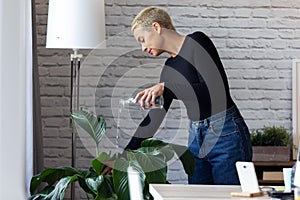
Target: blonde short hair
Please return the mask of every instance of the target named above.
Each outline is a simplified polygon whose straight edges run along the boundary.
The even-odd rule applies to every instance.
[[[159,7],[154,6],[150,6],[142,10],[134,19],[131,24],[131,30],[133,31],[137,26],[141,26],[147,28],[147,27],[151,27],[154,22],[158,22],[161,26],[168,29],[175,30],[174,26],[173,26],[171,18],[167,12],[163,9]]]

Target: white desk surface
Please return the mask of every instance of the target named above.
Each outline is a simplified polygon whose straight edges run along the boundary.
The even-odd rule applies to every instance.
[[[242,200],[249,199],[254,200],[271,199],[267,195],[259,197],[231,197],[230,192],[241,192],[241,186],[225,185],[195,185],[173,184],[150,184],[150,192],[154,198],[154,200],[196,200],[209,199],[220,200],[229,199]]]

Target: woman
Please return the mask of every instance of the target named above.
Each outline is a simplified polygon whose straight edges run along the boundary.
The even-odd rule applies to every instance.
[[[165,65],[162,70],[159,83],[138,93],[135,98],[135,102],[141,102],[141,107],[145,109],[145,106],[151,107],[157,97],[163,96],[164,100],[164,109],[152,109],[141,123],[126,148],[129,149],[135,149],[139,147],[141,142],[146,138],[152,137],[161,123],[173,100],[176,99],[180,100],[185,104],[190,121],[189,138],[189,148],[196,160],[196,168],[193,177],[189,179],[189,183],[194,184],[239,184],[238,177],[235,166],[235,161],[251,161],[252,157],[252,150],[249,131],[237,107],[231,98],[227,78],[224,69],[216,49],[211,40],[203,32],[195,32],[185,36],[180,34],[175,30],[170,17],[166,11],[158,7],[151,6],[144,9],[137,15],[133,21],[131,26],[134,36],[138,43],[142,46],[142,50],[154,56],[158,56],[166,52],[170,57],[166,60]]]

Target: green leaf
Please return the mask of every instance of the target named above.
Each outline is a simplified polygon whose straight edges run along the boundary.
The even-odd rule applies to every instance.
[[[106,176],[101,175],[100,176],[93,178],[87,178],[86,181],[87,186],[92,190],[95,196],[95,199],[104,199],[112,197],[114,192],[113,188],[113,184],[110,175],[104,175]]]
[[[115,196],[108,198],[104,198],[104,199],[100,197],[97,197],[93,200],[118,200],[118,197],[116,196]]]
[[[64,199],[65,190],[67,189],[68,185],[76,181],[77,181],[78,178],[77,175],[73,175],[75,176],[69,176],[61,179],[56,185],[54,190],[48,195],[47,195],[46,199],[57,200],[57,199],[62,200]]]
[[[141,147],[160,147],[168,145],[169,144],[155,138],[151,138],[144,140],[143,142],[142,140]]]
[[[117,195],[119,198],[122,197],[122,200],[130,200],[129,187],[128,180],[127,169],[130,165],[131,166],[139,172],[142,188],[144,188],[145,182],[145,174],[141,167],[139,165],[135,160],[131,160],[129,161],[122,159],[116,159],[114,166],[113,173],[113,180],[115,191]]]
[[[48,194],[42,194],[42,193],[34,195],[29,198],[29,200],[63,200],[64,198],[65,190],[67,189],[68,185],[74,182],[78,179],[77,175],[73,175],[75,176],[70,176],[62,178],[56,185],[54,189]]]
[[[85,181],[87,179],[85,178],[78,177],[78,182],[81,188],[88,194],[94,195],[92,196],[95,197],[96,195],[87,185]]]
[[[97,158],[92,161],[92,165],[98,175],[101,175],[106,166],[104,163],[106,161],[114,161],[116,159],[115,155],[111,157],[110,152],[109,154],[105,152],[102,152]]]
[[[98,188],[98,191],[97,198],[108,199],[108,198],[112,198],[115,192],[114,191],[114,187],[112,177],[111,175],[103,175],[104,179],[102,183]]]
[[[92,165],[95,170],[97,174],[97,175],[101,175],[101,173],[105,167],[105,165],[101,163],[98,159],[94,159],[92,162]]]
[[[170,145],[174,150],[179,158],[180,159],[185,171],[188,176],[192,177],[193,175],[196,164],[196,163],[195,159],[193,155],[187,147],[179,145],[174,144],[170,144]]]
[[[47,196],[49,194],[53,191],[55,187],[51,186],[47,185],[49,186],[47,186],[40,191],[39,193],[28,198],[28,200],[38,200],[45,199]]]
[[[142,147],[138,149],[133,151],[134,152],[138,152],[143,153],[148,155],[152,155],[158,157],[159,157],[165,161],[163,162],[166,162],[170,160],[174,157],[174,151],[168,144],[167,146],[151,147]]]
[[[106,130],[106,123],[103,117],[98,117],[89,112],[82,110],[79,111],[73,112],[71,115],[72,121],[73,119],[75,123],[88,133],[93,139],[97,145],[99,144]]]
[[[132,160],[136,160],[146,175],[146,179],[148,183],[166,183],[167,165],[167,164],[164,159],[164,157],[151,154],[152,153],[145,153],[141,151],[139,151],[140,149],[131,152],[127,152]]]
[[[128,180],[127,172],[126,172],[128,165],[129,167],[128,161],[120,160],[122,159],[117,159],[115,162],[113,172],[113,180],[115,191],[118,197],[122,197],[122,200],[130,200]]]
[[[35,195],[34,195],[28,198],[28,200],[46,200],[47,195],[45,194],[37,194]]]
[[[31,194],[34,194],[34,191],[39,187],[42,182],[46,182],[50,185],[52,185],[57,181],[64,177],[71,176],[76,175],[74,174],[80,175],[81,173],[81,171],[70,167],[59,167],[55,168],[50,168],[45,170],[39,174],[32,177],[30,185],[30,190]]]
[[[87,185],[85,180],[88,178],[97,177],[98,175],[95,170],[94,168],[90,167],[90,169],[88,170],[84,170],[81,172],[81,176],[78,177],[78,182],[81,187],[86,193],[91,194],[95,197],[96,195]]]
[[[143,147],[137,150],[138,151],[153,155],[163,154],[166,157],[165,162],[169,161],[174,155],[174,151],[177,154],[183,165],[185,171],[190,177],[193,175],[196,164],[195,160],[193,155],[186,146],[179,145],[173,144],[169,144],[154,138],[151,138],[144,140],[141,145]],[[149,147],[149,149],[148,149],[144,147]],[[155,147],[157,148],[152,148]]]
[[[94,193],[96,195],[100,186],[103,183],[104,179],[104,178],[101,174],[100,176],[93,178],[89,178],[85,179],[85,181],[87,185]]]
[[[162,141],[158,139],[154,138],[150,138],[145,140],[141,143],[141,148],[138,149],[138,151],[142,151],[145,153],[146,153],[154,155],[157,153],[164,155],[165,159],[165,163],[166,162],[173,158],[174,154],[173,148],[172,150],[169,145],[169,144]],[[144,147],[148,147],[150,149],[148,149]]]

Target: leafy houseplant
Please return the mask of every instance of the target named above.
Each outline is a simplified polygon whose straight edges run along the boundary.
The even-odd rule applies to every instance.
[[[92,162],[92,166],[88,169],[82,170],[69,167],[60,167],[47,169],[31,178],[30,191],[32,195],[29,199],[34,200],[40,199],[45,200],[49,199],[54,200],[58,199],[62,200],[69,184],[77,181],[81,187],[86,193],[88,199],[101,200],[114,200],[118,199],[125,200],[130,200],[127,169],[130,166],[137,170],[139,173],[145,199],[153,199],[149,192],[149,183],[167,183],[166,174],[167,176],[167,162],[177,154],[183,165],[185,172],[191,177],[195,166],[195,161],[190,151],[183,146],[173,144],[169,144],[153,138],[149,139],[143,141],[140,148],[136,150],[127,150],[125,158],[123,158],[103,152],[101,153],[98,152],[98,146],[106,130],[106,124],[104,119],[86,111],[81,110],[72,114],[71,118],[79,126],[92,137],[96,144],[96,157]],[[114,161],[114,167],[111,174],[102,175],[106,161]],[[47,184],[41,191],[37,191],[38,187],[43,183]]]
[[[251,134],[251,141],[253,146],[287,146],[291,144],[292,142],[292,138],[291,136],[283,126],[277,127],[273,126],[271,127],[264,127],[263,131],[256,130],[255,132]]]
[[[253,148],[253,161],[289,161],[290,159],[290,154],[292,143],[292,137],[291,135],[283,126],[277,127],[274,126],[270,127],[265,126],[263,130],[261,131],[257,130],[251,134],[251,140]]]

